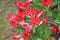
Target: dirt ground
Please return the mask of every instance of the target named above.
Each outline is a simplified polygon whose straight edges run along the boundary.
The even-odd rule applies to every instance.
[[[12,38],[10,34],[12,34],[10,26],[8,23],[7,16],[8,13],[13,13],[14,15],[16,11],[16,7],[13,5],[16,0],[0,0],[0,40],[12,40]],[[23,3],[23,0],[19,0],[17,1],[22,1]]]

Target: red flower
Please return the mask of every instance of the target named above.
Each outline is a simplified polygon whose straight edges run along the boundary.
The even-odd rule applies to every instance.
[[[51,4],[51,0],[42,0],[42,4],[45,6],[49,6],[47,5]]]
[[[57,33],[58,29],[58,27],[57,26],[53,26],[51,29],[52,33]]]
[[[22,35],[22,38],[28,39],[30,37],[30,33],[26,32],[25,31]]]
[[[12,14],[10,12],[8,15],[8,19],[9,21],[12,17]]]
[[[29,3],[28,5],[28,3],[24,3],[23,7],[24,9],[28,8]]]
[[[24,16],[30,15],[31,14],[28,10],[25,12],[23,12]]]
[[[45,25],[47,22],[46,18],[43,18],[42,21]]]
[[[16,12],[15,18],[18,20],[23,20],[23,15],[18,12]]]
[[[53,40],[51,38],[47,38],[46,40]]]
[[[34,9],[33,12],[33,14],[36,14],[34,15],[38,14],[39,11],[36,9]]]
[[[24,4],[21,2],[20,1],[18,6],[20,9],[21,7],[22,9]]]
[[[29,8],[28,7],[29,4],[28,3],[16,2],[15,3],[16,6],[17,4],[18,8],[23,9]]]
[[[36,17],[32,16],[30,20],[31,24],[38,25],[40,21],[38,17]]]
[[[24,12],[21,13],[25,16],[30,15],[34,12],[32,12],[33,10],[34,9],[30,8]]]
[[[25,16],[27,15],[26,12],[22,12],[22,15]]]
[[[17,1],[13,3],[15,4],[13,5],[18,6],[19,4],[19,2]]]
[[[27,11],[30,13],[28,14],[32,14],[33,13],[33,9],[31,8],[30,7]]]
[[[15,32],[12,37],[14,39],[12,40],[17,40],[17,37],[15,36],[17,36]]]
[[[26,28],[25,27],[24,25],[28,23],[25,23],[24,19],[23,21],[19,22],[19,24],[22,28]]]
[[[31,32],[32,28],[32,26],[30,25],[28,25],[25,27],[26,31],[27,32]]]
[[[9,22],[12,27],[15,27],[17,23],[17,20],[13,18],[9,21]]]
[[[18,12],[21,13],[24,11],[22,9],[18,7]]]

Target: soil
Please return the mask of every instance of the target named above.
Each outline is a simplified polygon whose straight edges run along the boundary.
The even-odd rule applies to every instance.
[[[10,13],[15,14],[15,13],[17,9],[18,8],[13,5],[16,0],[0,0],[0,40],[12,40],[12,37],[11,36],[13,32],[12,33],[11,28],[7,19],[7,15]],[[25,2],[22,0],[17,0],[20,1]]]

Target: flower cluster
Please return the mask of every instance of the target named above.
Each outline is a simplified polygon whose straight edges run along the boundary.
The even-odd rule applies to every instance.
[[[13,17],[12,13],[9,13],[8,16],[9,23],[13,29],[18,23],[19,26],[25,29],[25,32],[24,32],[19,35],[18,35],[15,33],[14,32],[13,39],[14,40],[18,40],[16,39],[20,38],[20,40],[28,39],[30,36],[30,32],[31,32],[33,28],[31,27],[41,25],[42,23],[46,24],[47,22],[46,17],[43,17],[41,21],[40,16],[42,16],[44,14],[44,10],[41,10],[30,8],[29,5],[32,0],[26,0],[26,3],[18,2],[18,1],[13,4],[18,7],[18,10],[17,10],[15,15]],[[25,17],[29,18],[29,22],[27,22],[24,20],[24,16]]]

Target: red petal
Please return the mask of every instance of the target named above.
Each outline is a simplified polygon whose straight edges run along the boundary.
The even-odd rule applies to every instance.
[[[17,40],[17,37],[15,36],[17,36],[15,32],[12,37],[13,37],[13,40]]]
[[[8,15],[8,19],[9,21],[11,17],[12,19],[12,13],[9,13]]]
[[[17,20],[15,19],[11,19],[10,22],[9,22],[12,27],[15,27],[17,23]]]

